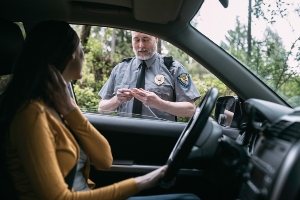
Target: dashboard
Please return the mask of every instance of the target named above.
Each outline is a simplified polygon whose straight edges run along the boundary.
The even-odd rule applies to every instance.
[[[242,123],[242,130],[240,135],[235,141],[242,146],[246,153],[248,158],[245,169],[242,176],[242,185],[239,192],[239,199],[270,199],[274,200],[285,199],[300,199],[300,193],[299,191],[300,185],[300,109],[294,109],[265,101],[254,99],[250,99],[245,102],[244,106],[246,114]]]

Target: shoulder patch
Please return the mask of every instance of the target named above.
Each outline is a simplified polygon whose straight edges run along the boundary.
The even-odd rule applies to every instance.
[[[134,57],[131,57],[127,58],[122,59],[121,63],[122,62],[128,62],[132,60],[133,58]]]
[[[191,79],[188,73],[184,73],[180,74],[177,78],[178,82],[184,87],[186,88],[190,88],[191,84]]]

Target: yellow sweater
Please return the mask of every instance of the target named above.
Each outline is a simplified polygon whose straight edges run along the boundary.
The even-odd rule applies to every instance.
[[[67,185],[64,179],[79,159],[79,147],[75,139],[66,126],[49,113],[46,106],[40,101],[33,101],[26,107],[18,111],[11,125],[9,142],[7,146],[7,157],[9,170],[10,170],[14,186],[18,194],[20,199],[80,199],[84,200],[91,199],[102,199],[106,200],[121,199],[125,199],[137,193],[138,189],[137,185],[134,179],[129,179],[104,187],[88,191],[76,192],[68,190]],[[85,152],[91,161],[97,169],[109,169],[112,162],[112,156],[110,147],[107,141],[88,121],[82,114],[80,110],[76,108],[64,118],[76,136]],[[89,161],[83,174],[87,178],[89,171]]]

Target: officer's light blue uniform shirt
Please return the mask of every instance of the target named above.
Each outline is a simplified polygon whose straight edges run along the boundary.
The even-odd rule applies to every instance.
[[[180,102],[194,100],[196,100],[201,96],[191,80],[186,70],[178,61],[174,61],[169,69],[165,66],[163,58],[160,54],[156,53],[153,57],[145,61],[147,65],[145,72],[145,90],[156,93],[161,99],[174,102]],[[131,89],[135,88],[142,60],[135,57],[134,58],[125,60],[114,67],[108,80],[98,94],[102,99],[109,100],[117,94],[117,90],[122,88]],[[142,109],[142,115],[165,119],[175,121],[175,116],[163,111],[147,106],[143,104]],[[122,113],[132,113],[133,99],[120,105],[118,111],[122,116]],[[164,80],[160,86],[155,81],[155,77],[158,75],[164,75]],[[182,75],[189,78],[188,84],[186,84],[179,79],[180,75]]]

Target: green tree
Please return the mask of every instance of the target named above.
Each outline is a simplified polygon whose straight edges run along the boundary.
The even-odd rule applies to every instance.
[[[234,56],[243,63],[247,63],[247,67],[261,78],[269,83],[269,86],[273,88],[275,91],[279,91],[285,95],[287,100],[294,96],[299,96],[299,89],[296,89],[297,84],[293,84],[299,79],[299,61],[298,66],[294,67],[289,66],[289,61],[293,53],[292,51],[295,47],[300,38],[298,38],[292,45],[288,52],[284,46],[281,38],[278,34],[267,27],[264,33],[264,37],[260,40],[256,39],[255,37],[251,37],[251,53],[247,47],[248,37],[247,26],[241,24],[238,18],[236,20],[236,28],[233,30],[229,30],[225,42],[221,41],[221,47],[226,50]]]
[[[74,25],[73,27],[76,31],[81,33],[81,39],[84,39],[86,43],[83,43],[83,47],[86,53],[85,56],[85,65],[83,71],[83,78],[75,82],[74,83],[74,89],[78,103],[83,110],[89,110],[89,112],[96,112],[98,106],[99,100],[98,92],[103,86],[109,77],[111,71],[115,65],[122,60],[122,58],[132,56],[131,39],[131,35],[129,31],[125,31],[120,29],[115,29],[103,27],[92,26],[90,30],[85,28],[89,28],[89,27]]]
[[[207,74],[211,73],[191,57],[181,50],[173,45],[165,41],[162,41],[162,45],[164,49],[164,51],[162,51],[162,55],[172,55],[174,59],[182,64],[186,69],[189,73],[193,75],[193,80],[195,80],[198,78],[200,79]]]

